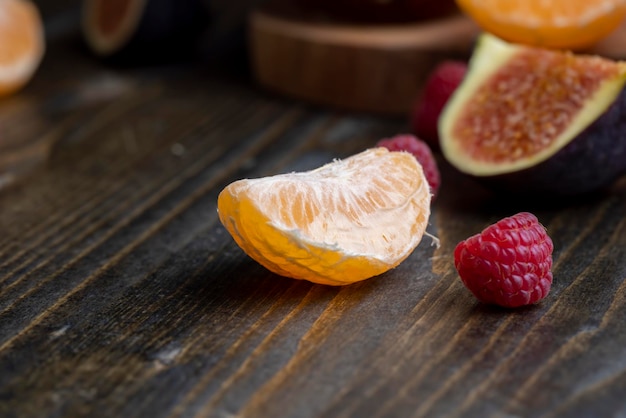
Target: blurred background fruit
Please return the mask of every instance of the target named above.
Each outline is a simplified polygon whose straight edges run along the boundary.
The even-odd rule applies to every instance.
[[[42,20],[37,6],[29,0],[1,0],[0,5],[0,97],[16,92],[29,82],[39,67],[45,51],[45,38]]]
[[[626,0],[554,0],[550,1],[540,0],[458,0],[459,7],[483,29],[507,41],[552,48],[577,49],[589,47],[603,39],[617,28],[626,16]]]
[[[442,111],[451,96],[461,83],[467,71],[467,65],[466,61],[456,60],[444,60],[435,67],[426,80],[423,88],[420,92],[410,115],[410,121],[414,132],[422,139],[434,150],[440,150],[438,128],[438,122]]]
[[[204,0],[83,0],[81,21],[85,42],[97,56],[128,61],[158,61],[171,60],[173,56],[180,57],[192,52],[197,48],[200,35],[209,26],[209,12]]]

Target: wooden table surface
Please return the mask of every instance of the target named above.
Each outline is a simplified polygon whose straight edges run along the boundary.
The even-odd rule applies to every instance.
[[[177,67],[113,68],[93,59],[71,35],[50,40],[45,61],[30,85],[19,94],[0,102],[0,134],[11,139],[51,138],[54,143],[48,162],[0,192],[0,417],[257,417],[626,417],[626,179],[604,194],[571,202],[520,201],[508,203],[443,165],[443,185],[427,230],[442,241],[438,249],[427,238],[396,270],[348,287],[330,287],[278,277],[251,260],[236,245],[216,218],[216,198],[222,187],[237,179],[311,168],[372,146],[379,138],[408,130],[405,119],[339,112],[277,97],[256,87],[244,71],[234,71],[211,60]],[[537,305],[515,311],[479,304],[463,286],[452,263],[454,245],[502,217],[524,210],[535,212],[554,240],[554,283],[550,295]]]

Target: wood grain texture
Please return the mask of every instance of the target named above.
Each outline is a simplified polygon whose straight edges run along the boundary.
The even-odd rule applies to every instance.
[[[188,67],[121,70],[100,66],[71,42],[52,44],[45,68],[26,94],[29,100],[4,102],[2,110],[47,116],[32,127],[51,129],[59,138],[48,163],[0,193],[0,416],[9,418],[74,417],[271,417],[625,417],[626,377],[626,178],[608,192],[572,203],[505,202],[442,164],[443,180],[428,230],[442,241],[438,249],[427,238],[396,270],[348,287],[329,287],[277,277],[248,258],[234,243],[216,218],[217,193],[232,180],[311,168],[372,146],[379,138],[407,130],[404,120],[334,112],[265,94],[248,79],[233,78],[227,68]],[[502,217],[521,210],[533,210],[554,239],[554,285],[548,297],[536,306],[508,311],[479,304],[462,285],[451,262],[455,244]]]

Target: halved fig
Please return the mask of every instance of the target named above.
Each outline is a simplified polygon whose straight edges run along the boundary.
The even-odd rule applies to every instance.
[[[463,81],[447,103],[439,120],[440,145],[445,159],[458,170],[470,175],[499,190],[539,194],[562,195],[575,195],[594,191],[608,186],[626,171],[626,94],[623,89],[626,82],[626,62],[616,61],[598,56],[575,54],[568,51],[545,49],[509,43],[486,33],[480,36],[469,63],[469,69]]]
[[[204,0],[84,0],[82,8],[82,32],[87,45],[97,55],[104,58],[122,58],[133,61],[152,60],[163,61],[172,56],[179,56],[194,49],[196,41],[207,25],[209,18],[208,7],[204,4]]]

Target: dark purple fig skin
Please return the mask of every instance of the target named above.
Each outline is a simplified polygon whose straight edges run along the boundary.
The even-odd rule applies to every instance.
[[[539,164],[520,171],[494,176],[472,176],[478,181],[489,188],[499,192],[550,197],[565,197],[591,193],[607,188],[626,172],[626,90],[622,90],[620,94],[604,113],[558,152]]]

